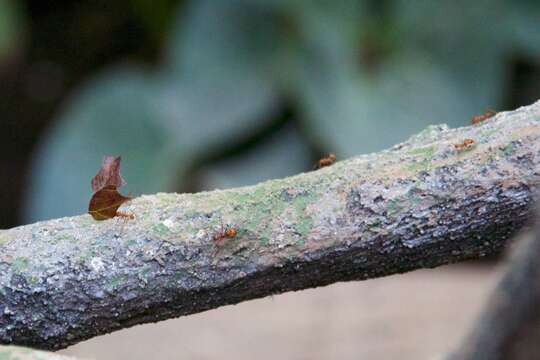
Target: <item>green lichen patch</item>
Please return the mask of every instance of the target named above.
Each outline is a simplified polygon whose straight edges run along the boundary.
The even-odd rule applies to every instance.
[[[416,156],[420,155],[424,157],[425,158],[430,159],[432,158],[435,151],[435,146],[433,145],[431,146],[427,146],[413,149],[407,152],[407,154]]]
[[[157,233],[161,235],[168,234],[170,231],[168,227],[162,223],[158,223],[153,225],[152,226],[152,230]]]
[[[411,161],[407,166],[407,170],[412,173],[417,173],[423,171],[429,171],[431,168],[431,161],[426,159],[419,161]]]
[[[32,286],[37,285],[40,281],[40,279],[38,277],[34,276],[28,276],[27,279],[28,283]]]
[[[18,273],[22,273],[28,268],[29,264],[29,259],[25,257],[17,257],[12,261],[11,266],[14,272]]]
[[[302,240],[306,237],[311,230],[313,226],[313,220],[309,217],[303,217],[296,222],[295,229],[295,230],[300,236]]]
[[[514,143],[509,143],[508,145],[504,146],[501,150],[502,154],[505,156],[509,156],[515,153],[516,149],[516,147]]]
[[[86,264],[90,262],[92,258],[96,256],[97,252],[94,250],[90,250],[90,251],[83,253],[79,253],[77,257],[75,258],[75,262],[79,264]]]
[[[133,239],[130,239],[126,241],[126,245],[127,247],[131,247],[137,245],[137,240]]]
[[[185,275],[183,271],[176,271],[175,273],[174,271],[173,278],[177,281],[183,278]]]
[[[402,211],[403,203],[402,199],[390,199],[387,205],[387,212],[389,216],[393,216]]]
[[[171,274],[171,276],[167,279],[166,286],[170,288],[175,288],[177,287],[179,283],[181,283],[184,278],[186,277],[186,273],[183,271],[175,271],[175,272]]]
[[[484,142],[488,142],[490,137],[495,134],[499,132],[499,129],[497,128],[488,128],[488,129],[481,131],[480,134],[482,137],[483,138],[481,142],[484,143]]]
[[[124,284],[128,281],[128,276],[124,274],[117,274],[113,276],[112,276],[110,281],[108,285],[109,288],[112,289],[118,288],[120,286]]]
[[[416,159],[410,159],[406,168],[408,172],[413,173],[417,173],[421,171],[429,171],[432,167],[432,162],[434,154],[436,149],[435,145],[430,145],[432,146],[427,146],[413,149],[407,152],[407,154],[418,158]]]
[[[200,213],[204,213],[200,220],[195,219],[197,213],[193,213],[194,228],[189,230],[195,234],[201,225],[213,227],[222,224],[236,226],[239,236],[259,240],[262,245],[270,242],[275,232],[281,230],[274,228],[280,221],[272,221],[280,218],[284,212],[291,212],[292,216],[299,225],[297,231],[303,234],[307,233],[307,227],[311,226],[311,220],[306,214],[306,209],[309,204],[315,201],[314,191],[310,191],[315,185],[312,178],[305,174],[294,177],[294,185],[290,183],[292,178],[268,181],[255,186],[225,191],[196,195],[193,207]],[[298,188],[308,189],[300,193],[296,192]]]
[[[300,241],[302,245],[305,238],[307,237],[313,226],[313,221],[312,217],[308,213],[307,208],[316,201],[318,197],[311,193],[305,192],[299,196],[295,198],[292,203],[292,207],[294,210],[296,220],[294,228],[297,233],[301,239]]]
[[[74,242],[77,240],[73,235],[65,234],[61,234],[52,238],[50,242],[52,244],[57,244],[61,242]]]
[[[10,237],[8,235],[4,234],[0,234],[0,246],[1,246],[7,243],[10,239]]]
[[[139,275],[139,279],[144,280],[142,281],[147,282],[148,278],[150,277],[151,273],[152,270],[150,266],[146,266],[140,271]]]
[[[175,232],[178,234],[184,235],[188,235],[192,237],[195,237],[197,234],[199,230],[196,227],[189,223],[186,223],[184,227],[183,225],[183,228]]]
[[[177,203],[179,199],[179,198],[178,194],[164,193],[158,193],[154,196],[164,205],[173,205]]]
[[[378,232],[379,229],[382,224],[382,222],[380,219],[376,219],[376,218],[370,221],[365,224],[364,229],[367,232]]]

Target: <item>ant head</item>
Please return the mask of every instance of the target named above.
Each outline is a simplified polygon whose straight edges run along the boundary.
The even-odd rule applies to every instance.
[[[227,227],[225,231],[226,236],[229,237],[235,237],[237,235],[237,231],[236,228],[232,227]]]

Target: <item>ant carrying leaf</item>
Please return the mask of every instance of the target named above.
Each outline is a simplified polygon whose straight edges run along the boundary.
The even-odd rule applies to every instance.
[[[105,156],[102,162],[101,168],[91,182],[94,193],[89,203],[88,213],[96,220],[104,220],[116,217],[123,217],[129,219],[134,219],[134,215],[129,213],[119,212],[118,208],[124,203],[132,199],[130,196],[124,196],[118,192],[117,188],[126,184],[120,173],[120,165],[121,157]]]

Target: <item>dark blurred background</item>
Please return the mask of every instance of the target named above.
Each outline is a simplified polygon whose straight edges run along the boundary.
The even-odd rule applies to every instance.
[[[491,109],[503,112],[540,99],[540,2],[536,0],[420,1],[394,0],[342,0],[334,1],[270,0],[186,1],[170,0],[68,1],[0,0],[0,228],[6,228],[38,220],[85,213],[91,193],[90,182],[105,154],[123,155],[122,173],[134,195],[164,191],[191,191],[238,186],[309,171],[316,160],[331,151],[340,159],[386,148],[432,124],[446,123],[452,127],[469,125],[471,117]],[[242,326],[233,328],[247,338],[251,335],[249,319],[258,319],[257,330],[268,328],[268,337],[261,335],[250,345],[255,352],[263,343],[286,358],[314,358],[323,346],[327,356],[390,354],[393,340],[406,334],[426,338],[411,331],[439,319],[455,328],[431,329],[427,354],[435,354],[443,343],[463,332],[461,322],[471,314],[452,312],[441,304],[459,291],[478,308],[494,274],[484,269],[467,275],[444,272],[436,278],[415,273],[400,278],[399,285],[387,288],[375,281],[329,287],[313,296],[286,294],[275,304],[267,300],[260,306],[244,307]],[[153,342],[176,341],[157,334],[170,333],[190,337],[182,346],[191,346],[186,358],[227,358],[226,354],[253,356],[241,345],[230,345],[230,353],[196,343],[202,339],[224,347],[223,335],[230,333],[230,308],[211,321],[189,316],[190,326],[199,326],[196,337],[177,321],[163,323],[161,331],[144,330],[140,337],[151,337]],[[133,358],[156,354],[143,339],[141,349],[124,354],[98,340],[85,355],[103,358]],[[409,356],[400,342],[395,354],[418,359],[419,349],[409,342]],[[271,318],[257,315],[280,307],[284,323],[273,323]],[[411,306],[399,327],[393,328],[396,310]],[[135,332],[107,340],[132,345]],[[282,329],[297,319],[295,328],[305,341]],[[351,331],[365,335],[363,342],[342,335]],[[337,337],[326,343],[332,323]],[[301,325],[296,315],[310,319]],[[364,304],[368,312],[354,313]],[[371,314],[373,304],[379,304],[378,312]],[[321,318],[321,312],[334,311],[326,318]],[[365,347],[373,338],[379,343]]]
[[[393,0],[287,1],[283,0],[179,1],[170,0],[68,1],[0,0],[0,167],[0,226],[5,228],[37,220],[84,213],[90,193],[89,180],[98,169],[103,154],[123,155],[123,172],[129,184],[126,190],[138,194],[162,191],[193,191],[242,185],[309,170],[316,159],[328,152],[335,152],[341,158],[383,149],[432,124],[467,125],[473,115],[492,109],[512,109],[540,99],[540,3],[536,1],[444,1],[440,2]]]

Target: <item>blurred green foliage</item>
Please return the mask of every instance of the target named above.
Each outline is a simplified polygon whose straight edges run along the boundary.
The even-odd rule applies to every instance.
[[[14,48],[20,45],[20,41],[22,25],[21,24],[23,21],[21,12],[17,2],[13,0],[0,0],[0,60],[9,54]]]
[[[297,126],[286,126],[231,159],[205,167],[197,175],[198,188],[229,187],[310,170],[310,145],[335,152],[342,158],[387,147],[433,123],[446,123],[452,126],[466,125],[472,115],[500,106],[505,82],[505,63],[517,53],[527,56],[540,51],[540,3],[536,1],[485,0],[471,1],[340,0],[336,1],[239,0],[219,1],[202,0],[189,2],[179,8],[164,45],[164,59],[153,69],[125,65],[113,67],[80,88],[66,105],[58,120],[47,134],[35,159],[27,206],[27,221],[85,212],[90,193],[90,180],[97,170],[104,154],[121,154],[124,159],[122,171],[135,194],[178,189],[179,183],[192,181],[197,160],[209,153],[224,151],[248,140],[262,128],[272,125],[285,103],[294,110]],[[159,21],[164,13],[153,13],[144,1],[133,1],[133,6],[142,14],[150,29],[158,36],[165,30]]]

